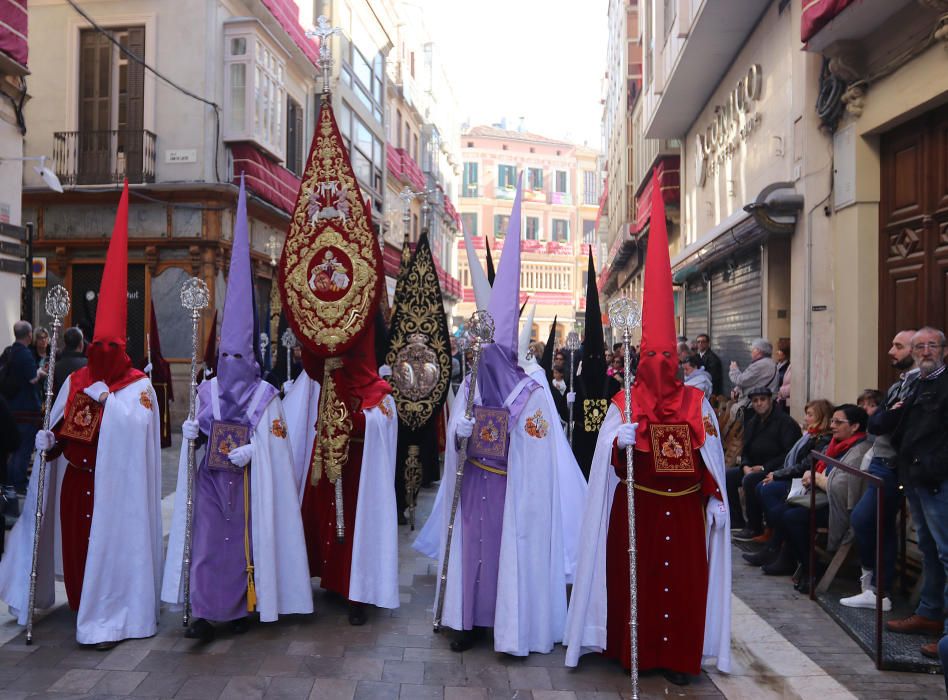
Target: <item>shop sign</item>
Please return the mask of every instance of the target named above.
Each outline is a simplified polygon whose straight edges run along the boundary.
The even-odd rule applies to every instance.
[[[723,163],[732,158],[740,146],[758,127],[762,118],[760,113],[755,110],[756,103],[760,98],[762,83],[762,72],[759,64],[753,64],[738,82],[733,90],[729,93],[725,102],[714,107],[715,116],[705,129],[696,135],[696,153],[695,157],[696,177],[698,186],[704,187],[708,177],[716,174]]]

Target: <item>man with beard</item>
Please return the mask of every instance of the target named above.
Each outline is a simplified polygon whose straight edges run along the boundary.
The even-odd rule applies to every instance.
[[[215,635],[213,622],[228,622],[235,633],[246,631],[248,613],[257,611],[262,622],[275,621],[280,614],[312,613],[312,592],[305,557],[305,546],[296,484],[292,469],[287,427],[277,389],[260,378],[260,368],[254,354],[254,323],[251,268],[245,190],[241,180],[215,378],[200,384],[195,419],[186,421],[181,428],[184,436],[179,461],[177,489],[161,598],[174,606],[190,602],[192,621],[184,636],[210,642]],[[188,487],[188,443],[194,439],[206,447],[195,471],[190,567],[190,601],[183,600],[182,574]]]
[[[722,497],[725,492],[724,458],[715,414],[702,392],[678,380],[672,284],[663,201],[658,187],[653,189],[650,239],[646,255],[640,360],[631,393],[630,422],[625,421],[626,398],[623,391],[614,396],[598,437],[580,535],[581,549],[572,591],[565,638],[567,666],[576,666],[581,655],[595,650],[631,669],[630,545],[626,447],[634,447],[634,488],[637,590],[638,667],[642,670],[660,669],[671,683],[684,684],[699,673],[703,658],[716,657],[719,671],[730,670],[730,553],[728,509]]]
[[[160,432],[157,398],[147,377],[135,368],[126,352],[128,187],[125,183],[104,268],[88,365],[75,371],[66,380],[51,412],[52,431],[38,431],[35,441],[36,450],[47,450],[48,467],[43,498],[45,506],[37,565],[36,608],[48,608],[55,602],[54,583],[57,554],[61,554],[62,570],[69,607],[77,613],[77,641],[105,651],[124,639],[148,637],[157,633],[162,534],[160,506],[161,482]],[[11,534],[8,551],[0,565],[0,597],[15,610],[20,624],[26,624],[35,518],[21,517]],[[34,467],[25,504],[27,514],[37,511],[39,462]]]

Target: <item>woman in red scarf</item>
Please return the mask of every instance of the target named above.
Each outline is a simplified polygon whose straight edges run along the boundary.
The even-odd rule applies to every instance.
[[[866,428],[868,416],[865,410],[853,404],[843,404],[835,408],[830,424],[833,437],[824,453],[830,457],[858,468],[866,451],[871,447],[866,438]],[[794,505],[782,512],[774,524],[784,537],[791,554],[800,565],[800,577],[794,588],[802,593],[809,593],[809,506]],[[815,466],[815,486],[818,490],[816,516],[817,527],[827,527],[829,519],[829,508],[826,496],[833,475],[831,466],[821,459]],[[803,476],[803,483],[806,488],[813,488],[809,469]]]

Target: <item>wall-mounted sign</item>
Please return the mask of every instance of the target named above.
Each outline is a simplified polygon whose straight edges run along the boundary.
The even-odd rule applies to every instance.
[[[705,129],[696,135],[696,151],[695,156],[696,178],[698,186],[704,186],[709,175],[714,175],[725,161],[733,157],[741,142],[745,141],[761,122],[761,114],[755,111],[755,103],[759,100],[762,87],[762,72],[759,64],[753,64],[748,70],[745,76],[740,79],[723,104],[715,105],[714,110],[715,116]]]
[[[169,164],[190,163],[195,163],[197,159],[197,149],[170,149],[165,151],[165,162]]]
[[[33,257],[32,262],[32,286],[35,288],[39,288],[46,287],[47,283],[47,259],[44,257]]]

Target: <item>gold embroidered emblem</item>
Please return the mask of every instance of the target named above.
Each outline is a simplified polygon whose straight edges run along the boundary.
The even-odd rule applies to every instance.
[[[285,421],[281,418],[272,420],[271,432],[276,438],[285,439],[287,436],[287,427]]]
[[[74,420],[74,424],[82,428],[87,428],[92,424],[93,418],[89,406],[84,406],[77,411]]]
[[[717,437],[718,433],[710,416],[704,415],[703,419],[703,423],[706,435]]]
[[[140,404],[145,408],[151,411],[153,407],[153,403],[149,394],[147,391],[142,391],[139,398]]]
[[[379,404],[379,408],[382,413],[387,419],[391,419],[393,415],[393,411],[388,402],[388,397]]]
[[[525,422],[525,430],[532,438],[540,439],[546,436],[548,432],[549,424],[544,418],[541,410],[537,409],[535,413],[527,418]]]
[[[88,444],[93,442],[103,414],[103,406],[80,391],[68,403],[60,436],[70,438]]]
[[[585,399],[583,402],[583,427],[585,432],[598,432],[605,417],[608,409],[608,401],[605,399]]]
[[[481,428],[479,435],[480,440],[485,443],[495,443],[499,436],[497,429],[494,425],[488,425]]]
[[[235,449],[238,447],[232,436],[228,434],[218,445],[218,452],[222,455],[226,457]]]
[[[655,470],[656,474],[676,475],[695,474],[696,470],[692,455],[689,426],[683,424],[671,425],[650,425],[650,436]]]
[[[343,399],[337,393],[332,371],[342,367],[342,360],[338,358],[328,358],[325,362],[323,380],[319,399],[317,431],[312,457],[310,478],[313,485],[317,483],[324,469],[329,482],[335,482],[341,476],[342,468],[348,462],[350,440],[353,424],[351,414]]]

